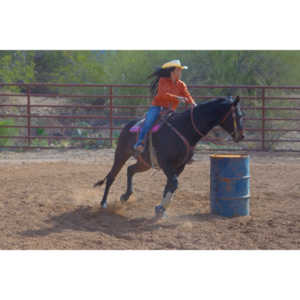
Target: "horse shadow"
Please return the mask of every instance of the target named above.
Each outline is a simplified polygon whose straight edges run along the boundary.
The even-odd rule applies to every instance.
[[[140,233],[162,229],[172,229],[178,227],[183,222],[187,220],[195,222],[198,222],[210,220],[216,217],[215,215],[197,213],[171,217],[166,219],[167,222],[153,218],[152,219],[140,218],[131,219],[121,214],[108,210],[98,209],[88,206],[81,206],[76,209],[53,216],[45,220],[45,222],[51,224],[50,226],[35,230],[28,230],[18,233],[25,237],[31,237],[46,236],[55,233],[60,233],[69,230],[73,231],[92,232],[101,232],[114,237],[126,239],[128,238],[128,233]]]
[[[131,232],[138,233],[156,230],[163,228],[173,228],[177,225],[171,224],[162,224],[154,219],[139,218],[131,219],[118,213],[112,211],[100,209],[95,210],[95,208],[88,206],[82,206],[75,209],[46,219],[45,222],[51,224],[50,226],[35,230],[28,230],[18,233],[21,235],[27,237],[47,236],[53,233],[59,233],[67,230],[89,232],[100,232],[119,238],[126,238],[127,234]]]

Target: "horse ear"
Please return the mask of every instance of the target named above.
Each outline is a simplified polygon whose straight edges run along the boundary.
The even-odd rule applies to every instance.
[[[237,95],[233,103],[235,107],[238,103],[239,103],[240,99],[239,95],[238,97]]]

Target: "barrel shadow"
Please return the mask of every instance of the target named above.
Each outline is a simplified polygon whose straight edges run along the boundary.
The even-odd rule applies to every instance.
[[[188,214],[176,216],[171,217],[171,220],[177,222],[186,222],[184,221],[199,222],[210,221],[218,219],[223,220],[228,218],[208,213],[195,213],[193,214]]]

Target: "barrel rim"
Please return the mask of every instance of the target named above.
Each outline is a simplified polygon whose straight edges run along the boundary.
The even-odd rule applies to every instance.
[[[235,154],[229,153],[218,153],[216,154],[212,154],[211,153],[210,158],[234,158],[232,159],[240,158],[238,159],[245,158],[249,158],[249,154],[243,153],[233,153]]]

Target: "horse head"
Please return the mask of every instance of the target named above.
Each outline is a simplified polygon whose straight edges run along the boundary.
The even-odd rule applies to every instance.
[[[244,114],[241,109],[240,104],[240,98],[238,95],[234,100],[231,98],[228,99],[229,103],[228,102],[229,109],[226,113],[224,117],[221,121],[219,125],[229,134],[231,135],[234,141],[234,142],[238,142],[244,139],[244,133],[243,120]]]

